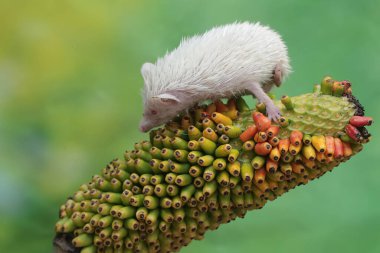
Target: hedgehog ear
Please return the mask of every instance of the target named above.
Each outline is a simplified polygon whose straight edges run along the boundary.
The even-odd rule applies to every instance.
[[[164,104],[172,104],[170,105],[178,104],[180,101],[177,97],[171,94],[165,93],[163,94],[161,94],[154,97],[152,98],[159,99],[160,102]]]
[[[148,63],[144,63],[141,68],[141,73],[144,79],[146,78],[148,74],[154,66],[152,63],[146,62]]]

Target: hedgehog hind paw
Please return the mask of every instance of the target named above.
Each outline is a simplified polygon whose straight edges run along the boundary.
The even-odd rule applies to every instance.
[[[268,105],[266,109],[268,117],[271,121],[278,122],[281,116],[281,112],[280,112],[279,108],[273,105]]]

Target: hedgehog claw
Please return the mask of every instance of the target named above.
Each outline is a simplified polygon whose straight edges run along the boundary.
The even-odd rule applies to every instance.
[[[279,118],[281,117],[281,113],[279,109],[276,106],[272,105],[268,105],[266,109],[268,116],[268,117],[271,121],[278,122]]]

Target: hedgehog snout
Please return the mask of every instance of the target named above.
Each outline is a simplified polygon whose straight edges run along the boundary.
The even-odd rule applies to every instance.
[[[157,112],[155,113],[157,114],[153,114],[149,112],[145,112],[140,122],[139,128],[141,132],[147,132],[153,128],[165,122],[165,120],[158,116],[161,116],[161,113]]]
[[[145,132],[149,131],[152,127],[146,120],[146,119],[143,118],[140,123],[139,128],[139,129],[141,132]]]

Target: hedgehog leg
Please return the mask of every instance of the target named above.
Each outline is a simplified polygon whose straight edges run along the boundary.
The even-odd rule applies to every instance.
[[[275,69],[273,71],[273,79],[274,83],[278,88],[281,85],[283,77],[282,74],[281,66],[279,62],[275,67]]]
[[[249,91],[261,102],[265,104],[269,120],[278,121],[281,116],[280,110],[279,109],[273,102],[270,98],[264,91],[259,83],[253,83],[246,89]]]
[[[55,249],[54,253],[75,253],[79,252],[72,244],[71,242],[74,237],[72,234],[59,234],[61,233],[57,234],[53,241],[54,249]]]

